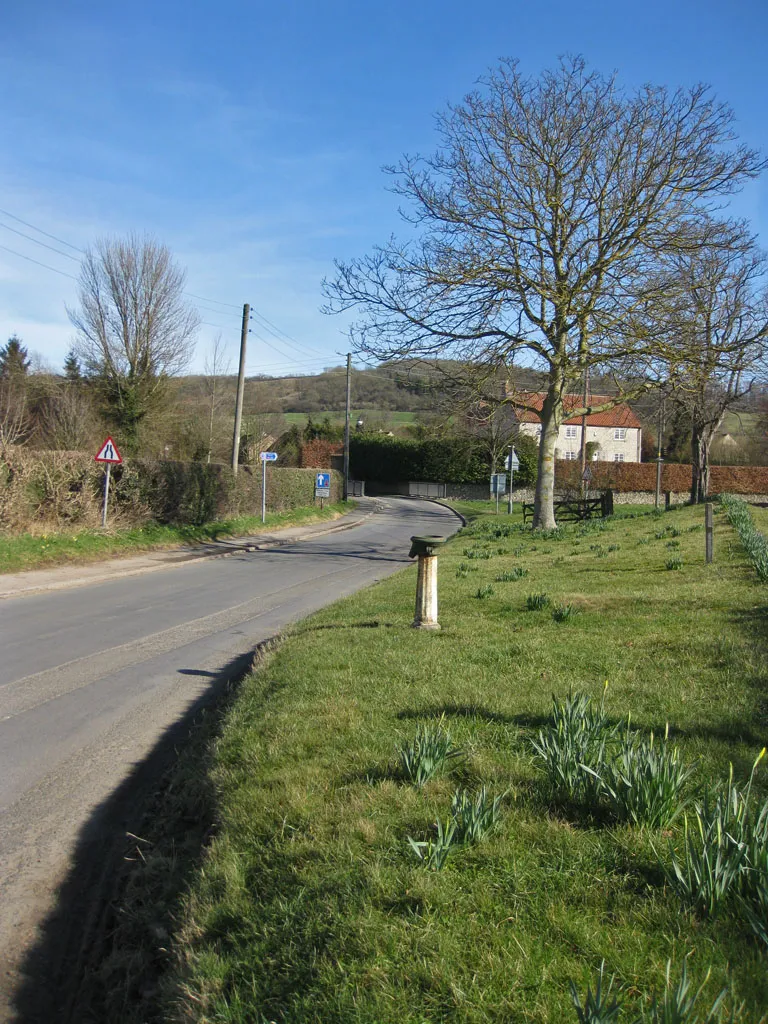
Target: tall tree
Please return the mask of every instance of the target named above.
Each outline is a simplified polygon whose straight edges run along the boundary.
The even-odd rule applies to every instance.
[[[706,244],[690,249],[685,246],[668,258],[668,270],[663,280],[664,303],[654,299],[652,308],[657,315],[662,305],[666,308],[665,323],[656,322],[654,329],[666,331],[669,349],[667,359],[676,386],[670,397],[690,429],[692,474],[691,503],[706,501],[709,489],[709,459],[712,442],[727,410],[750,392],[759,376],[765,377],[768,342],[768,295],[765,290],[766,256],[760,252],[743,224],[721,224],[705,222],[700,232]]]
[[[31,364],[27,350],[21,343],[21,339],[15,334],[8,339],[7,344],[0,348],[0,378],[7,379],[27,376]]]
[[[757,174],[765,164],[754,151],[735,143],[732,112],[701,86],[673,91],[648,85],[630,95],[574,57],[536,78],[525,78],[514,60],[505,60],[481,82],[481,88],[437,118],[441,147],[432,158],[404,158],[395,169],[395,191],[407,200],[413,238],[400,243],[395,239],[362,259],[337,264],[337,276],[326,287],[329,312],[357,309],[361,315],[350,331],[356,351],[378,359],[452,356],[468,367],[485,367],[496,383],[500,367],[513,377],[515,362],[527,361],[544,369],[547,374],[533,524],[542,528],[555,525],[553,502],[555,444],[563,417],[563,393],[578,391],[583,372],[620,372],[628,358],[656,350],[653,334],[641,339],[625,331],[626,318],[659,254],[673,246],[686,222]],[[608,402],[571,410],[576,416],[609,408],[649,387],[649,381],[618,389]]]
[[[77,354],[82,358],[87,372],[100,382],[109,412],[129,444],[135,439],[138,425],[164,395],[168,378],[186,367],[191,357],[200,316],[184,299],[185,272],[174,262],[168,248],[149,237],[131,235],[124,239],[101,239],[85,253],[79,279],[79,308],[67,310],[71,321],[78,331]]]

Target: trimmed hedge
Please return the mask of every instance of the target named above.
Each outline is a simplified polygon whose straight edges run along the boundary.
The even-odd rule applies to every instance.
[[[110,496],[110,523],[154,521],[163,524],[196,525],[233,516],[259,513],[261,505],[261,468],[243,465],[235,478],[228,465],[128,460],[112,469]],[[96,526],[100,521],[104,470],[91,455],[79,452],[38,451],[10,448],[0,455],[0,531],[22,532],[35,522],[58,527]],[[270,467],[267,474],[267,502],[271,512],[313,504],[315,475],[312,470]],[[340,474],[332,473],[331,501],[340,500],[342,487]]]
[[[652,462],[646,463],[622,463],[597,461],[589,463],[592,473],[591,488],[598,489],[610,488],[618,492],[635,491],[654,492],[656,479],[656,464]],[[710,470],[710,490],[712,494],[726,493],[747,494],[768,494],[768,467],[756,466],[712,466]],[[685,492],[690,491],[692,480],[692,467],[688,464],[664,463],[662,467],[661,491]],[[561,487],[571,487],[578,488],[581,474],[581,464],[579,460],[573,461],[558,460],[556,464],[556,486]]]
[[[396,483],[404,481],[430,481],[460,484],[487,484],[491,470],[488,457],[475,439],[463,437],[439,439],[417,440],[377,435],[356,435],[350,439],[350,474],[355,479],[373,480],[384,483]],[[520,459],[520,469],[515,475],[516,484],[524,485],[533,481],[536,475],[535,454],[535,443],[525,438],[520,438],[514,443]]]

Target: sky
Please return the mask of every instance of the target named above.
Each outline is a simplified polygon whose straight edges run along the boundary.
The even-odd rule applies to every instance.
[[[581,54],[592,68],[617,77],[630,91],[646,82],[676,87],[705,82],[736,112],[739,139],[768,155],[768,81],[763,60],[768,33],[766,0],[646,0],[642,3],[498,0],[395,0],[374,4],[361,0],[218,0],[139,0],[127,3],[27,0],[22,4],[0,3],[0,343],[15,333],[43,366],[59,371],[75,336],[66,309],[76,306],[80,252],[100,238],[147,233],[168,247],[187,272],[187,294],[203,318],[191,370],[202,371],[214,337],[220,333],[233,371],[237,367],[242,304],[254,307],[246,365],[248,374],[313,373],[342,362],[349,347],[343,318],[322,314],[322,278],[333,276],[334,260],[361,256],[399,231],[398,203],[381,168],[406,154],[431,153],[437,141],[433,116],[474,88],[478,79],[502,57],[517,57],[525,74],[537,75],[564,54]],[[732,213],[749,220],[762,245],[768,248],[768,171],[734,200]]]

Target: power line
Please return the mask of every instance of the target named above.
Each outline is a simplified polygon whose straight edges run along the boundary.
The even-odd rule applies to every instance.
[[[235,304],[224,302],[220,300],[212,299],[204,297],[185,291],[185,294],[191,297],[199,300],[203,302],[208,302],[220,305],[228,306],[240,310],[241,306]]]
[[[77,282],[78,279],[73,275],[64,272],[50,266],[0,244],[0,249],[4,250],[28,261],[57,273],[61,275],[69,278]]]
[[[60,255],[79,263],[78,258],[53,247],[36,239],[29,235],[11,227],[5,224],[0,223],[0,227],[4,229],[12,232],[20,236],[33,242],[33,243],[46,248]]]
[[[0,209],[0,213],[36,231],[41,234],[54,240],[82,254],[85,251],[78,247],[45,231],[7,211]]]

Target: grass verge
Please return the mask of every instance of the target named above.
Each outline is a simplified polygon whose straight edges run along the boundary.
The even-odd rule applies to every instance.
[[[350,511],[352,504],[337,503],[327,506],[322,510],[314,506],[296,508],[277,513],[268,513],[264,525],[260,515],[239,517],[195,526],[178,526],[151,524],[139,527],[52,533],[37,535],[0,536],[0,573],[9,573],[64,564],[83,564],[111,557],[126,556],[144,551],[170,548],[180,545],[193,545],[228,537],[255,535],[273,529],[333,520]]]
[[[440,554],[440,633],[411,630],[416,572],[408,570],[299,624],[268,664],[247,679],[210,752],[217,830],[175,916],[171,970],[159,987],[157,1021],[418,1024],[426,1022],[575,1022],[571,982],[581,991],[603,971],[626,1006],[626,1020],[652,1019],[651,997],[683,972],[708,1006],[726,989],[725,1007],[744,1006],[732,1019],[755,1023],[768,1006],[767,952],[734,902],[712,919],[683,904],[670,886],[659,857],[681,856],[685,845],[683,820],[662,829],[623,823],[602,804],[557,802],[535,762],[532,742],[551,721],[552,698],[582,690],[603,703],[609,727],[630,720],[638,736],[665,735],[693,774],[686,784],[690,799],[725,779],[746,780],[768,731],[765,594],[723,513],[716,513],[716,562],[704,563],[703,507],[529,533],[481,512]],[[404,773],[402,750],[444,745],[448,733],[453,755],[417,786]],[[455,807],[479,807],[498,797],[493,826],[477,842],[456,841]],[[527,611],[527,598],[534,590],[575,611],[566,625],[554,621],[551,606]],[[466,548],[488,553],[462,575]],[[765,762],[753,784],[760,800],[766,798]],[[675,573],[665,569],[671,551],[682,565]],[[478,602],[477,589],[493,583],[493,594]]]

